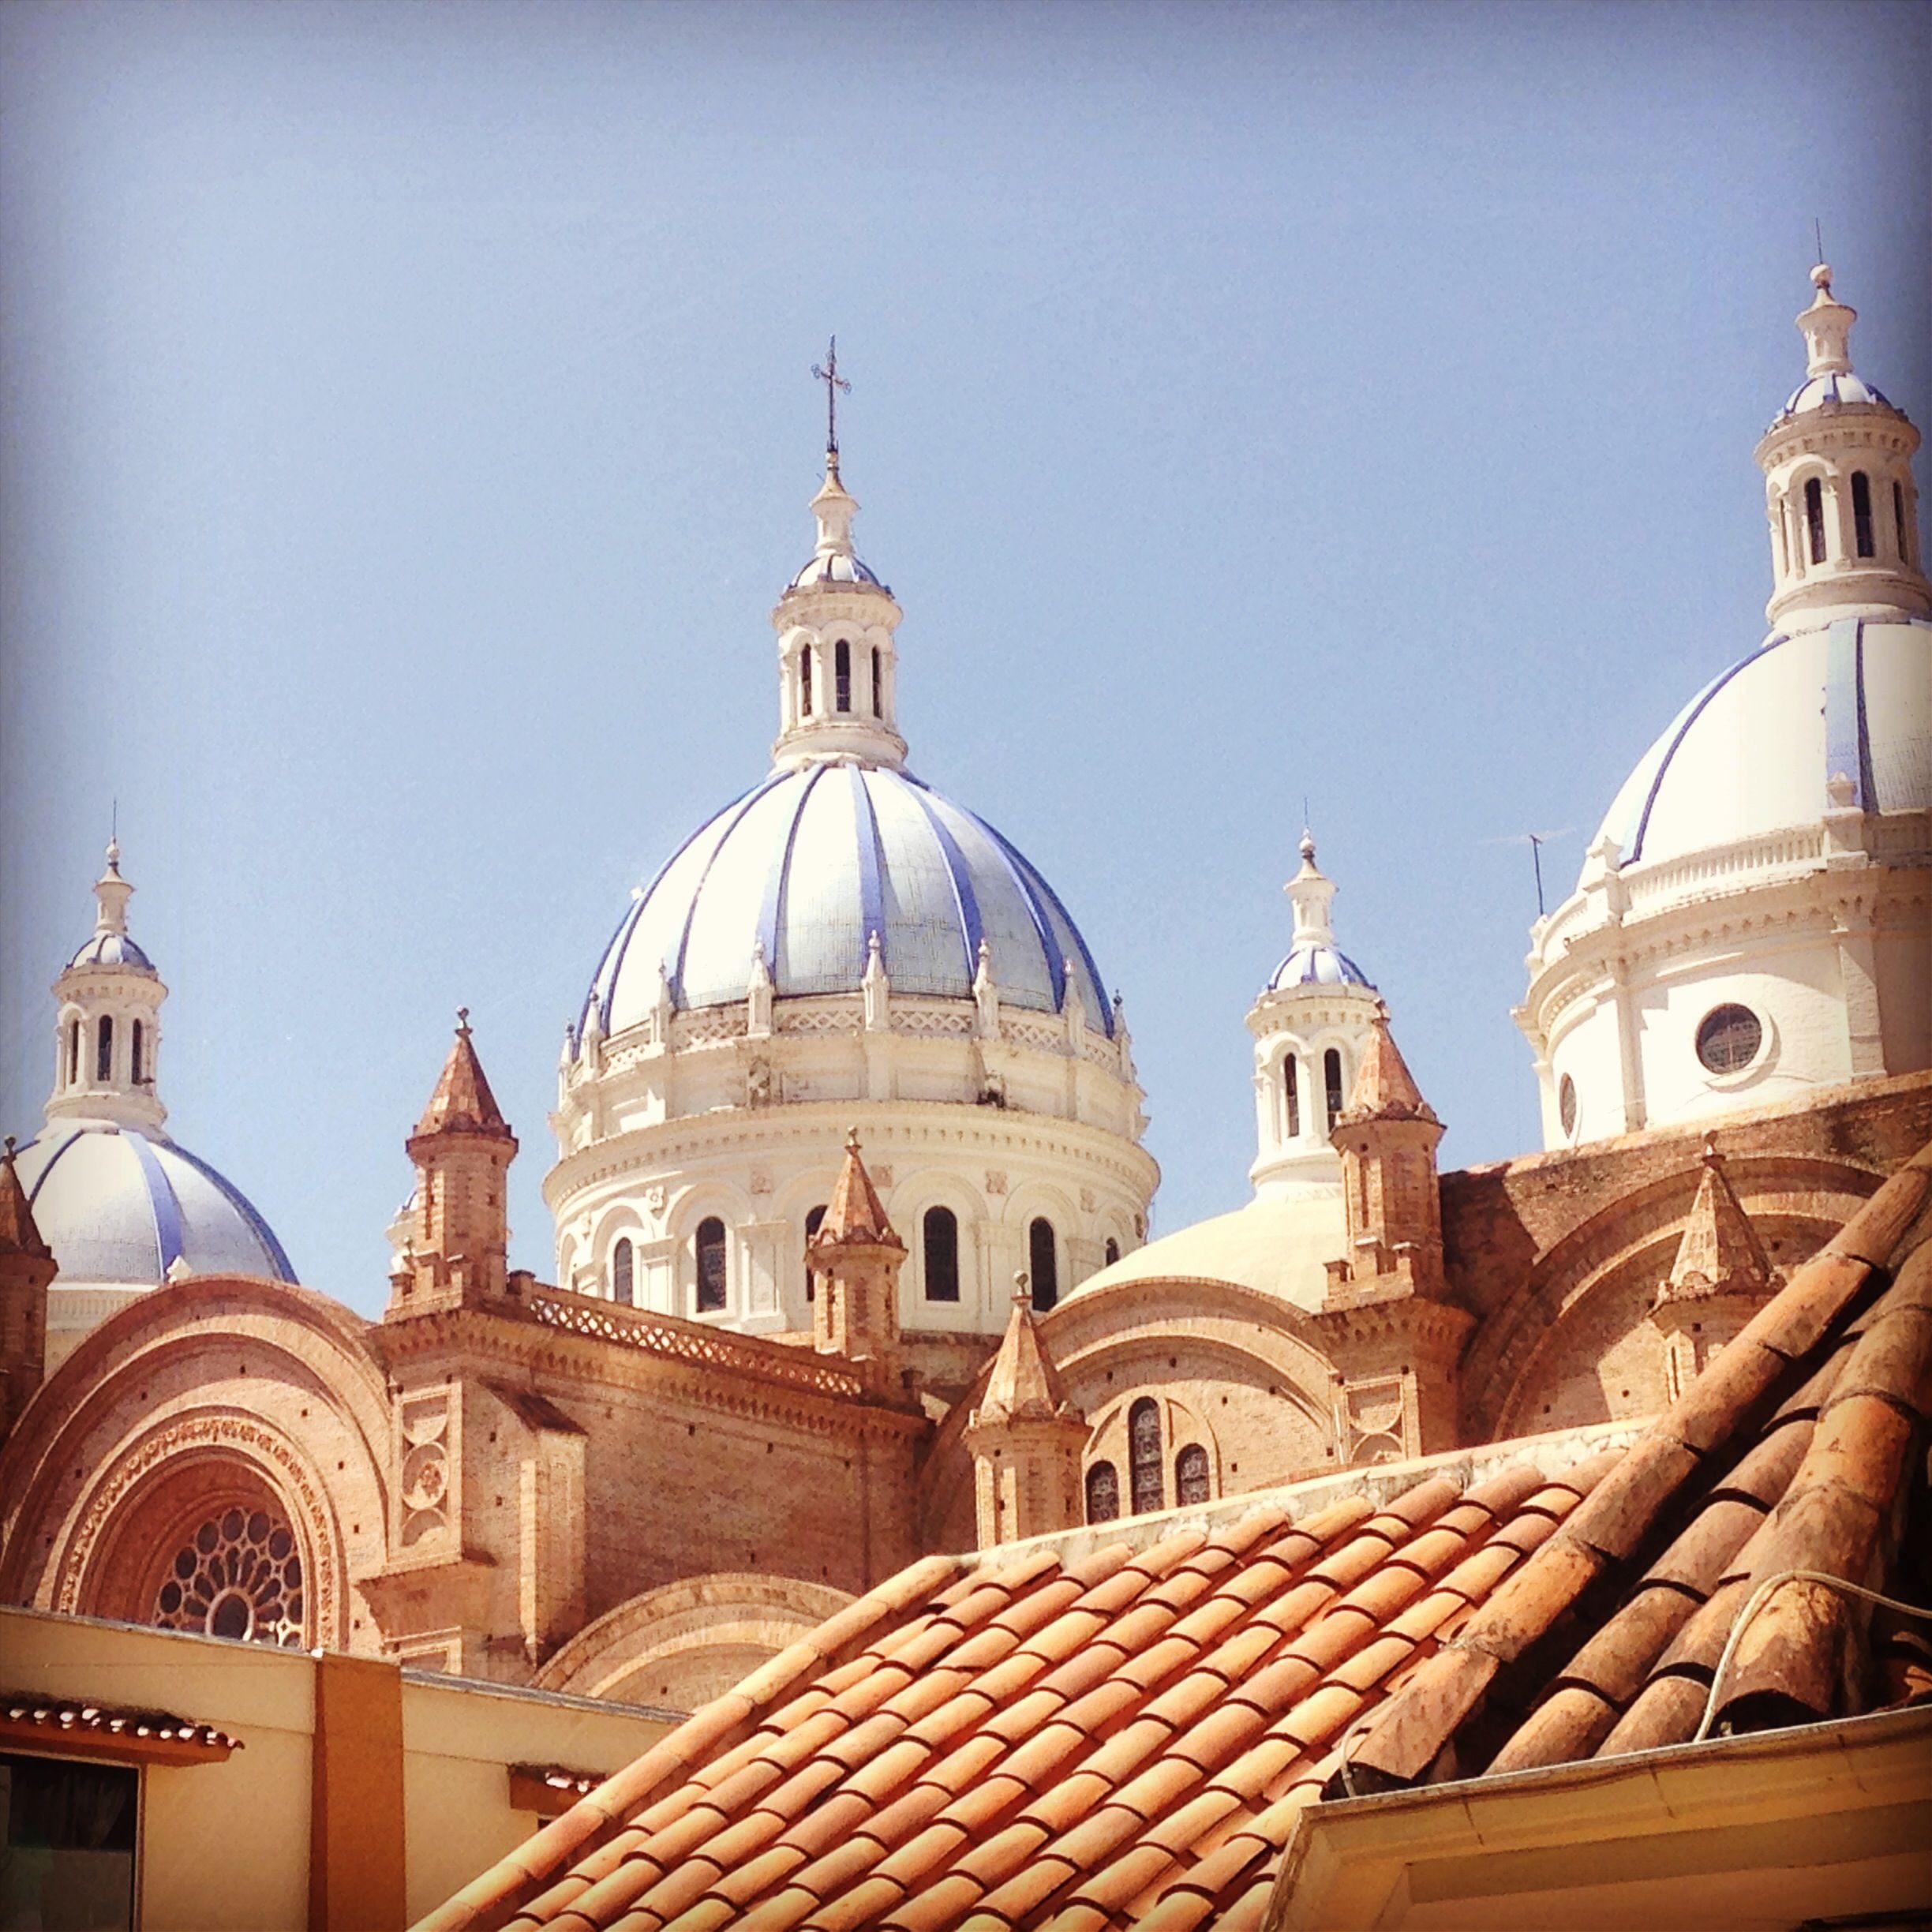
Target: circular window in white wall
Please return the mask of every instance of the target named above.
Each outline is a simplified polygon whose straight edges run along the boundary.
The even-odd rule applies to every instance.
[[[1559,1090],[1559,1112],[1563,1132],[1566,1136],[1574,1136],[1578,1111],[1577,1089],[1573,1078],[1566,1073],[1560,1080]]]
[[[1710,1073],[1720,1076],[1741,1073],[1757,1059],[1764,1043],[1764,1028],[1758,1016],[1747,1008],[1736,1003],[1727,1003],[1713,1009],[1698,1025],[1695,1038],[1696,1050],[1701,1063]]]

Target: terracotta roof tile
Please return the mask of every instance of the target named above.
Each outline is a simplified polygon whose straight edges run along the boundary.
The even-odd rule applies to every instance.
[[[440,1932],[501,1925],[522,1901],[580,1932],[676,1924],[780,1928],[1101,1928],[1256,1924],[1294,1819],[1331,1778],[1369,1791],[1441,1772],[1506,1771],[1682,1740],[1695,1728],[1743,1601],[1781,1565],[1870,1577],[1888,1563],[1915,1423],[1932,1404],[1932,1250],[1908,1262],[1887,1290],[1867,1252],[1919,1211],[1930,1169],[1924,1161],[1865,1206],[1834,1249],[1803,1266],[1636,1443],[1549,1476],[1524,1461],[1462,1493],[1438,1470],[1379,1504],[1356,1496],[1294,1525],[1271,1505],[1208,1533],[1185,1528],[1137,1552],[1124,1540],[1068,1560],[1051,1539],[971,1570],[952,1560],[893,1580],[702,1713],[511,1857],[426,1925]],[[1721,1709],[1741,1721],[1785,1720],[1837,1695],[1860,1622],[1835,1597],[1785,1583],[1747,1627]],[[1932,1653],[1908,1662],[1932,1680]]]
[[[511,1133],[498,1106],[473,1046],[466,1014],[459,1017],[459,1024],[440,1078],[415,1130],[417,1137],[447,1133],[462,1133],[508,1140]]]
[[[827,1208],[810,1245],[826,1246],[853,1244],[900,1246],[861,1155],[856,1130],[848,1135],[844,1159]]]

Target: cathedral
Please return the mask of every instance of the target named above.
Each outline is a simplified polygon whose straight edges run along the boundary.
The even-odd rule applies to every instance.
[[[725,1777],[773,1709],[821,1670],[833,1706],[926,1618],[970,1637],[976,1577],[1006,1593],[978,1612],[1024,1635],[1131,1575],[1108,1613],[1164,1631],[1210,1550],[1253,1612],[1290,1522],[1334,1522],[1280,1570],[1283,1590],[1352,1589],[1411,1537],[1512,1536],[1511,1563],[1544,1539],[1604,1601],[1642,1537],[1574,1536],[1630,1489],[1661,1526],[1695,1488],[1685,1471],[1728,1443],[1753,1470],[1799,1445],[1740,1396],[1713,1423],[1713,1392],[1761,1357],[1782,1371],[1870,1328],[1909,1246],[1932,1137],[1932,625],[1906,414],[1852,370],[1850,309],[1822,266],[1801,316],[1804,371],[1758,444],[1772,560],[1768,635],[1682,706],[1612,799],[1572,890],[1533,927],[1518,1023],[1540,1083],[1543,1148],[1460,1172],[1438,1167],[1447,1096],[1421,1091],[1310,834],[1301,834],[1279,964],[1256,962],[1252,1197],[1238,1210],[1148,1241],[1155,1185],[1127,1017],[1060,893],[989,820],[922,782],[897,721],[899,603],[860,550],[833,427],[807,557],[773,606],[777,727],[767,775],[712,814],[632,893],[564,1032],[545,1196],[556,1234],[549,1279],[508,1266],[505,1175],[520,1151],[466,1016],[425,1077],[382,1319],[371,1322],[305,1284],[247,1196],[167,1130],[161,969],[135,940],[118,847],[95,885],[95,929],[53,982],[53,1084],[40,1131],[0,1161],[0,1602],[695,1713],[682,1753],[623,1784],[631,1832],[594,1796],[434,1919],[442,1927],[550,1923],[564,1896],[598,1898],[640,1859],[654,1917],[578,1911],[571,1925],[805,1923],[784,1888],[804,1861],[702,1863],[652,1851],[686,1777]],[[1509,1726],[1475,1660],[1516,1658],[1432,1638],[1386,1684],[1361,1671],[1340,1773],[1312,1736],[1222,1810],[1141,1792],[1132,1758],[1029,1786],[1052,1816],[1019,1851],[1011,1808],[881,1881],[853,1862],[845,1924],[960,1923],[1140,1923],[1232,1846],[1249,1851],[1172,1923],[1260,1923],[1287,1842],[1234,1831],[1358,1765],[1365,1790],[1587,1757],[1645,1705],[1642,1675],[1556,1740],[1549,1709],[1595,1677],[1548,1673]],[[1923,1502],[1923,1455],[1896,1469],[1853,1582],[1883,1583]],[[998,1645],[924,1694],[917,1661],[892,1680],[927,1723],[968,1694]],[[1887,1401],[1923,1436],[1929,1341]],[[1081,1839],[1074,1788],[1133,1813],[1113,1839]],[[1725,1476],[1758,1513],[1810,1492],[1797,1460],[1769,1492]],[[1124,1701],[1091,1721],[1103,1758],[1143,1723]],[[1152,1634],[1120,1671],[1150,1693]],[[1502,1597],[1458,1599],[1473,1632]],[[1257,1639],[1257,1683],[1286,1663]]]

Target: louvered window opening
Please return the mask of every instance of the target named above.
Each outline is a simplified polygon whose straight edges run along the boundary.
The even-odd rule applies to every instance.
[[[1874,556],[1874,528],[1869,480],[1864,472],[1855,472],[1852,479],[1852,488],[1856,555],[1863,558]]]
[[[113,1050],[113,1021],[110,1017],[102,1016],[98,1023],[95,1076],[97,1083],[107,1083],[111,1078]]]
[[[850,713],[852,707],[851,647],[848,641],[841,638],[835,644],[834,677],[836,710],[841,713]]]
[[[1291,1139],[1299,1136],[1301,1128],[1297,1061],[1292,1053],[1283,1061],[1282,1072],[1286,1122],[1286,1136]]]
[[[1342,1058],[1339,1050],[1331,1047],[1324,1053],[1324,1063],[1327,1128],[1332,1132],[1342,1110],[1345,1102]]]
[[[1827,559],[1823,507],[1822,481],[1814,476],[1807,481],[1804,493],[1810,561],[1814,564],[1823,563]]]

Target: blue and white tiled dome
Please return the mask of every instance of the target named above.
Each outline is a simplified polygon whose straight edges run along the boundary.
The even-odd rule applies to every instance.
[[[1781,422],[1793,416],[1815,410],[1829,404],[1871,404],[1889,408],[1895,407],[1882,393],[1852,373],[1844,372],[1812,376],[1792,393],[1776,421]]]
[[[293,1283],[295,1275],[281,1244],[261,1215],[230,1181],[165,1136],[105,1122],[66,1120],[51,1121],[17,1156],[17,1171],[29,1198],[36,1225],[59,1264],[58,1286],[119,1284],[152,1286],[175,1274],[245,1273]]]
[[[129,967],[151,973],[155,971],[151,960],[142,949],[125,932],[96,931],[69,962],[71,968],[102,965]]]
[[[822,584],[852,583],[887,589],[874,571],[855,555],[842,553],[823,554],[815,554],[792,580],[791,587],[795,589]]]
[[[695,833],[631,906],[605,953],[578,1018],[578,1036],[594,1005],[603,1031],[613,1035],[642,1020],[654,1005],[661,962],[676,1007],[687,1009],[743,1001],[760,945],[778,997],[856,992],[866,971],[869,935],[878,934],[883,965],[895,994],[970,998],[981,940],[988,942],[991,975],[1003,1003],[1047,1013],[1062,1009],[1070,971],[1090,1024],[1112,1034],[1113,1017],[1090,951],[1058,897],[1037,871],[994,828],[901,769],[837,761],[777,771]]]
[[[1298,942],[1279,966],[1269,982],[1270,990],[1315,984],[1349,984],[1372,989],[1372,983],[1358,966],[1333,945],[1316,942]]]
[[[1932,809],[1932,621],[1902,615],[1882,619],[1848,617],[1788,635],[1779,634],[1724,672],[1694,696],[1638,762],[1611,806],[1597,835],[1615,840],[1622,865],[1650,864],[1762,834],[1818,823],[1829,805],[1828,784],[1841,776],[1849,787],[1845,802],[1867,811],[1903,812]]]

